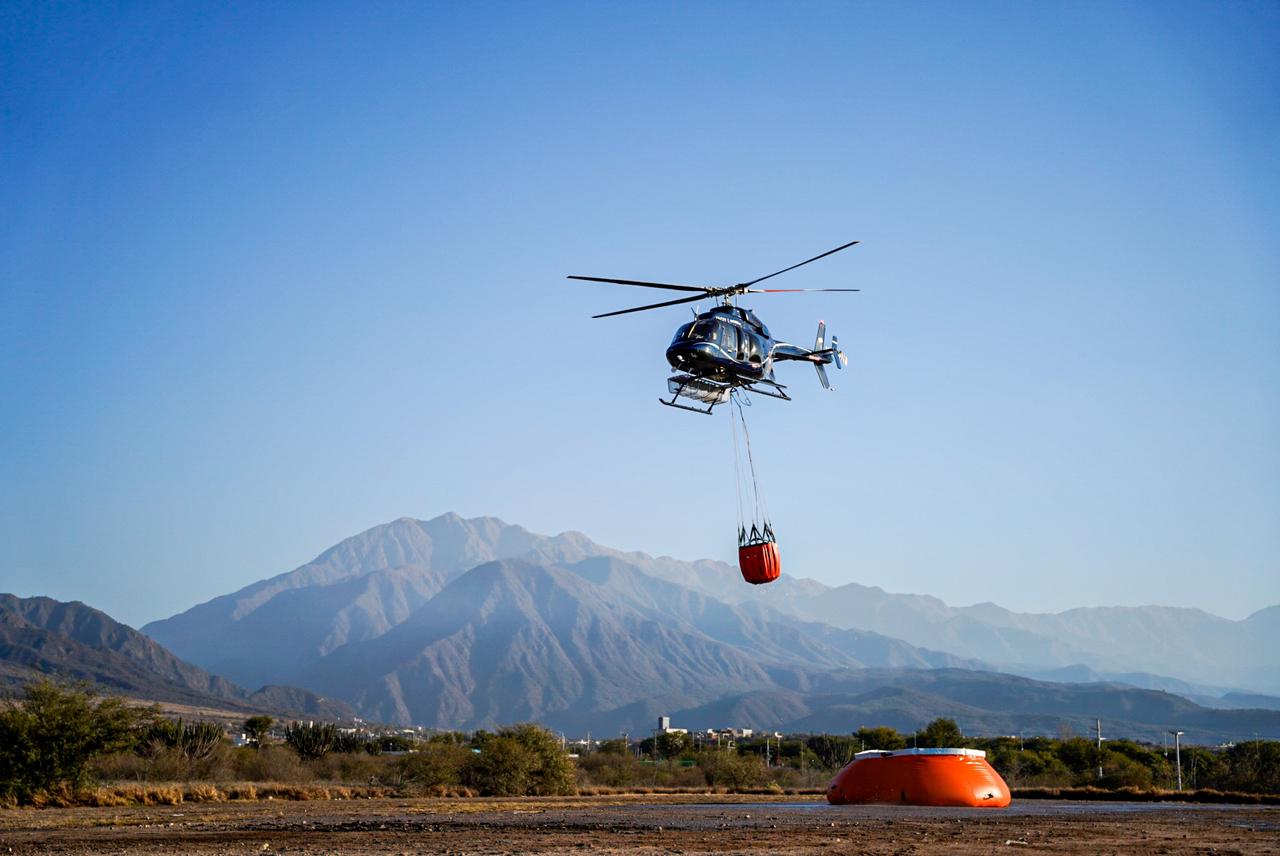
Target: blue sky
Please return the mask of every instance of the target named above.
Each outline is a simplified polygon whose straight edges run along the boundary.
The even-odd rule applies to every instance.
[[[863,244],[776,281],[780,287],[862,287],[862,294],[760,297],[751,304],[780,337],[807,344],[820,317],[842,340],[852,363],[828,395],[805,366],[782,366],[794,402],[762,401],[749,412],[761,475],[789,573],[1037,611],[1115,604],[1195,605],[1235,619],[1280,600],[1280,88],[1280,7],[1267,3],[4,4],[0,24],[0,590],[84,600],[135,626],[300,564],[343,537],[398,516],[493,515],[541,532],[581,529],[603,544],[686,557],[733,558],[735,517],[728,422],[659,408],[666,343],[687,307],[595,321],[589,315],[646,302],[647,292],[565,281],[567,273],[723,284],[761,275],[855,238]]]

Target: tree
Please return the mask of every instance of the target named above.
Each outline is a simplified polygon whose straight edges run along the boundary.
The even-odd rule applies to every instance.
[[[596,745],[596,752],[604,754],[625,755],[629,755],[629,748],[627,745],[627,741],[621,738],[616,738],[599,741]]]
[[[679,757],[693,749],[693,740],[687,733],[673,732],[664,732],[656,736],[656,752],[661,758],[671,760]]]
[[[850,762],[861,745],[857,737],[852,738],[826,734],[810,736],[806,742],[807,747],[813,752],[821,766],[826,769],[835,770],[842,768]]]
[[[260,749],[274,722],[272,717],[265,715],[254,715],[245,720],[243,727],[249,745],[256,749]]]
[[[854,734],[854,738],[858,741],[858,745],[867,750],[883,750],[890,751],[907,747],[907,739],[895,729],[887,726],[879,726],[874,728],[862,727]]]
[[[937,718],[916,734],[918,748],[954,748],[963,746],[964,739],[959,727],[954,720],[947,718]]]
[[[88,764],[97,755],[129,749],[135,741],[139,714],[115,698],[99,699],[87,689],[61,687],[46,678],[26,685],[20,700],[0,713],[0,795],[9,795],[25,801],[38,792],[51,790],[61,785],[79,788],[88,783]]]

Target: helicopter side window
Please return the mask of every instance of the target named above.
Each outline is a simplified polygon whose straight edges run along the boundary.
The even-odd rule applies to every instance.
[[[763,362],[763,358],[759,342],[755,337],[743,331],[743,350],[746,360],[755,365],[759,365]]]
[[[724,349],[730,356],[738,356],[739,332],[736,327],[729,325],[724,325],[722,329],[723,336],[722,345]]]

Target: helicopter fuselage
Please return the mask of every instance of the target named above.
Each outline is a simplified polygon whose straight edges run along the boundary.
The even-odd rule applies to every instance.
[[[775,359],[809,359],[812,351],[774,340],[765,326],[750,309],[722,304],[702,313],[678,329],[666,352],[667,361],[675,370],[733,385],[742,385],[772,377],[772,366]]]

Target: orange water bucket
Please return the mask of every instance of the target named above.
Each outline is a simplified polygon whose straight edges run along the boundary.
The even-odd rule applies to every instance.
[[[741,573],[746,581],[753,584],[762,584],[774,581],[780,576],[781,570],[779,550],[776,541],[768,541],[739,547],[739,562]]]
[[[939,806],[986,807],[1001,808],[1010,805],[1011,795],[1006,783],[987,761],[983,751],[964,749],[905,749],[892,752],[873,750],[858,753],[852,762],[841,769],[829,785],[826,798],[832,805],[880,803]]]

